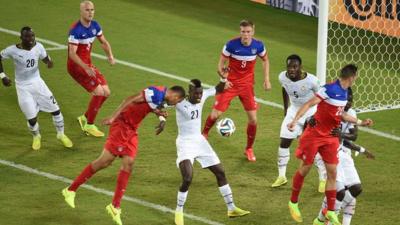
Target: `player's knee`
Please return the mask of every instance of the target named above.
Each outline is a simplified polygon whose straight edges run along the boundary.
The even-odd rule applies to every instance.
[[[354,185],[353,185],[349,187],[349,191],[353,197],[356,197],[362,193],[362,188],[361,184],[356,184]]]
[[[109,90],[108,86],[103,86],[103,96],[105,97],[109,97],[111,93],[110,88]]]
[[[327,175],[327,179],[330,180],[334,180],[335,182],[336,178],[337,172],[336,168],[330,167],[326,167]]]
[[[336,198],[337,200],[342,201],[344,198],[346,190],[344,189],[340,190],[337,192]]]
[[[257,117],[250,117],[248,121],[248,124],[255,125],[257,124]]]
[[[29,118],[28,122],[30,126],[34,126],[37,122],[37,117],[34,118],[30,119]]]

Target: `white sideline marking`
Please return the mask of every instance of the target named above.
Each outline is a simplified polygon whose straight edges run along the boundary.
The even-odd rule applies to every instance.
[[[56,47],[46,48],[46,51],[51,51],[60,50],[64,50],[68,48],[64,46],[60,46],[62,47]]]
[[[155,69],[144,66],[130,62],[122,60],[116,59],[115,61],[120,64],[136,69],[144,71],[173,79],[181,81],[188,83],[191,80],[180,76],[168,73]],[[379,131],[368,128],[361,128],[362,131],[382,137],[390,139],[397,141],[400,141],[400,137],[398,136]],[[40,42],[55,46],[58,48],[67,48],[67,46],[49,40],[36,37],[36,39]],[[283,109],[282,105],[277,103],[257,98],[256,97],[256,101],[262,104],[267,105],[281,109]],[[0,31],[11,35],[20,36],[20,33],[15,31],[0,27]],[[106,60],[107,58],[106,56],[95,53],[91,53],[92,56],[97,58]],[[207,87],[213,86],[208,84],[203,83],[203,85]]]
[[[23,171],[29,173],[37,175],[48,178],[51,180],[60,181],[69,184],[73,181],[64,177],[45,172],[40,171],[21,164],[17,164],[13,162],[0,159],[0,164],[18,169]],[[166,213],[174,214],[176,211],[165,206],[156,204],[139,199],[133,197],[125,196],[122,199],[131,202],[150,208]],[[187,218],[208,224],[213,225],[224,225],[224,224],[217,222],[201,217],[186,213],[183,215]],[[89,185],[85,184],[80,187],[112,197],[114,194],[114,192],[99,188]],[[60,198],[62,198],[61,191],[60,189]]]

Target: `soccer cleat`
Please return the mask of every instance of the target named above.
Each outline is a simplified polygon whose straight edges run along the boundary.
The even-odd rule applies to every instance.
[[[94,124],[87,124],[84,126],[84,130],[87,135],[91,135],[95,137],[103,137],[104,135],[104,133],[97,128]]]
[[[279,176],[276,180],[271,186],[272,187],[279,187],[287,183],[287,178],[285,177]]]
[[[110,204],[106,206],[106,211],[107,211],[109,215],[111,215],[112,218],[114,222],[118,225],[122,225],[121,216],[121,214],[122,210],[120,209],[115,208],[112,204]]]
[[[314,225],[325,225],[325,222],[319,220],[318,217],[314,219],[313,224]]]
[[[80,115],[82,116],[77,117],[77,119],[82,130],[83,131],[85,131],[84,128],[87,123],[87,119],[85,115]]]
[[[323,193],[325,193],[326,180],[321,180],[319,181],[318,192]]]
[[[300,211],[298,207],[298,203],[292,203],[290,200],[288,204],[288,205],[290,213],[293,219],[297,222],[303,222],[303,221]]]
[[[248,160],[248,161],[253,162],[257,161],[256,160],[256,157],[255,156],[252,148],[247,148],[244,153],[246,156]]]
[[[240,217],[250,214],[250,211],[243,210],[237,207],[235,207],[234,210],[228,210],[227,214],[229,218]]]
[[[332,225],[341,225],[341,224],[335,211],[332,211],[328,210],[325,215],[326,219],[329,220]]]
[[[33,136],[32,149],[35,150],[39,150],[41,147],[41,135],[35,135],[37,136]]]
[[[77,193],[73,191],[69,191],[67,186],[67,188],[66,188],[62,190],[62,194],[64,197],[66,202],[70,207],[75,208],[75,204],[74,202],[76,194]]]
[[[65,147],[69,148],[73,147],[73,144],[71,140],[64,134],[58,134],[57,137],[58,141],[59,139]]]
[[[183,212],[181,212],[175,211],[175,224],[178,225],[184,225],[184,219]]]

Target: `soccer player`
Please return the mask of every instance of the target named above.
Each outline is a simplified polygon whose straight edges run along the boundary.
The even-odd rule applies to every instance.
[[[374,155],[366,149],[353,143],[357,139],[358,133],[357,125],[347,122],[341,122],[341,127],[337,134],[341,140],[341,144],[339,150],[339,163],[337,167],[337,176],[336,181],[337,193],[335,207],[336,212],[338,215],[342,209],[343,211],[343,216],[342,225],[350,225],[352,217],[355,213],[356,199],[362,191],[361,182],[353,160],[351,156],[351,149],[357,153],[363,153],[369,159],[375,159]],[[353,117],[357,117],[356,111],[352,109],[353,98],[351,89],[349,87],[348,101],[344,110]],[[326,207],[326,198],[325,198],[318,217],[313,222],[314,225],[324,225],[326,220],[323,212]]]
[[[183,100],[186,91],[180,86],[174,86],[169,89],[159,86],[152,86],[145,89],[139,94],[128,97],[123,102],[110,117],[106,118],[103,123],[110,126],[109,134],[105,144],[104,149],[99,157],[95,160],[88,164],[70,186],[61,191],[68,205],[75,209],[75,194],[77,189],[98,171],[107,167],[118,157],[122,158],[121,169],[118,176],[117,183],[112,203],[106,206],[106,210],[111,216],[116,224],[122,225],[120,203],[127,186],[137,152],[138,142],[138,129],[142,120],[152,111],[159,116],[160,122],[156,130],[157,136],[164,129],[166,112],[161,110],[165,103],[172,106]]]
[[[96,67],[91,63],[91,51],[93,42],[96,38],[100,41],[102,49],[103,49],[107,56],[108,62],[112,65],[116,64],[113,56],[110,44],[106,39],[99,24],[93,20],[94,14],[94,4],[90,1],[83,1],[80,5],[80,20],[73,24],[69,32],[68,45],[68,60],[67,65],[68,73],[88,92],[92,94],[86,113],[77,118],[82,130],[88,135],[91,135],[97,137],[103,137],[104,133],[97,128],[94,124],[96,116],[102,105],[106,100],[110,94],[110,90],[104,77]]]
[[[314,116],[316,122],[315,126],[307,126],[299,141],[299,145],[296,151],[296,156],[302,160],[299,168],[296,172],[293,178],[291,198],[288,205],[292,218],[299,223],[303,221],[298,205],[298,199],[305,177],[310,170],[316,154],[318,152],[324,161],[327,172],[327,179],[325,195],[327,199],[327,210],[324,216],[335,225],[340,225],[335,210],[336,188],[336,166],[338,163],[338,155],[339,139],[331,135],[332,129],[339,127],[341,120],[362,126],[370,126],[374,123],[370,119],[360,120],[343,111],[347,101],[348,88],[352,86],[357,76],[357,67],[351,63],[342,68],[340,74],[339,79],[332,83],[326,84],[317,92],[316,96],[311,99],[307,102],[298,110],[294,119],[287,125],[289,130],[294,131],[296,125],[301,117],[313,106],[318,104],[317,111]]]
[[[256,158],[253,151],[253,144],[255,139],[257,126],[257,104],[255,100],[254,85],[254,68],[257,56],[262,59],[264,82],[264,90],[270,90],[271,86],[269,74],[269,59],[264,44],[260,41],[254,38],[254,25],[251,21],[245,20],[240,21],[240,37],[228,41],[223,48],[218,65],[218,72],[220,76],[228,74],[227,80],[232,84],[231,88],[225,90],[216,96],[216,100],[211,113],[207,119],[202,133],[207,138],[210,130],[217,120],[228,108],[232,99],[238,96],[248,116],[247,135],[247,145],[245,149],[245,154],[248,160],[254,162]],[[229,61],[228,68],[225,64]]]
[[[15,45],[12,45],[1,51],[0,56],[0,77],[4,86],[11,86],[11,81],[4,72],[1,59],[11,59],[14,61],[15,69],[15,80],[19,106],[26,118],[28,127],[33,136],[32,149],[38,151],[41,147],[41,137],[39,129],[39,124],[37,120],[38,112],[41,111],[47,112],[52,114],[53,122],[57,132],[57,139],[59,139],[65,147],[70,148],[74,145],[69,138],[64,134],[64,120],[58,104],[52,93],[40,76],[39,67],[39,62],[40,60],[46,64],[48,68],[53,68],[53,63],[42,44],[35,41],[35,34],[32,28],[26,26],[21,29],[20,34],[21,42]]]
[[[228,217],[237,217],[246,215],[250,213],[235,206],[233,200],[232,191],[228,183],[222,166],[218,157],[206,139],[201,133],[201,122],[203,106],[207,98],[223,91],[225,85],[226,79],[222,79],[220,83],[215,87],[204,90],[201,84],[201,81],[197,79],[192,79],[189,85],[189,97],[176,105],[176,117],[178,129],[178,136],[176,141],[177,149],[177,158],[176,163],[180,170],[182,177],[182,183],[178,192],[177,199],[177,205],[175,215],[175,225],[184,225],[183,212],[183,208],[188,194],[188,190],[192,180],[193,172],[193,164],[195,159],[201,164],[202,168],[208,168],[216,177],[218,186],[221,194],[227,206],[227,213]]]
[[[278,169],[279,175],[275,182],[270,186],[274,187],[278,187],[287,183],[286,172],[287,165],[289,161],[290,155],[289,147],[294,139],[301,135],[306,118],[312,116],[316,111],[316,106],[311,107],[300,119],[293,131],[288,131],[287,124],[292,121],[300,107],[313,97],[320,87],[318,78],[313,75],[302,70],[302,60],[299,56],[294,54],[287,57],[286,61],[287,69],[279,74],[279,81],[282,86],[282,90],[284,106],[284,113],[285,117],[281,125],[280,138],[281,139],[278,151]],[[326,171],[323,162],[318,164],[323,166],[318,167],[318,172],[320,175],[320,188],[324,193],[325,189],[325,177]],[[289,99],[290,101],[290,108],[289,105]]]

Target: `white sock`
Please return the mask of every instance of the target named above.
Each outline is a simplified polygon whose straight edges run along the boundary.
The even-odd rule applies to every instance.
[[[356,199],[354,198],[351,202],[343,207],[343,216],[342,225],[350,225],[353,214],[354,216],[356,204]]]
[[[35,136],[40,135],[39,126],[38,122],[36,122],[34,126],[31,126],[29,123],[29,121],[27,124],[30,131],[33,136]]]
[[[227,206],[227,208],[230,212],[231,211],[235,209],[235,204],[234,206],[232,191],[229,185],[230,184],[226,184],[226,185],[219,187],[219,190],[224,199],[225,202]]]
[[[340,213],[343,202],[336,199],[335,204],[335,211],[338,216]]]
[[[318,168],[319,179],[320,181],[323,180],[327,180],[327,174],[325,164],[320,155],[318,153],[315,157],[314,161],[314,165]]]
[[[183,208],[187,198],[188,192],[189,191],[183,192],[178,191],[177,198],[177,204],[176,211],[181,212],[183,212]]]
[[[290,152],[289,148],[283,148],[279,147],[278,154],[278,163],[277,161],[278,166],[279,176],[282,177],[286,177],[286,171],[287,165],[289,161],[290,157]]]
[[[59,115],[56,115],[52,117],[53,119],[53,123],[56,129],[57,133],[57,135],[63,135],[64,133],[64,121],[62,113],[61,114],[61,111]]]

